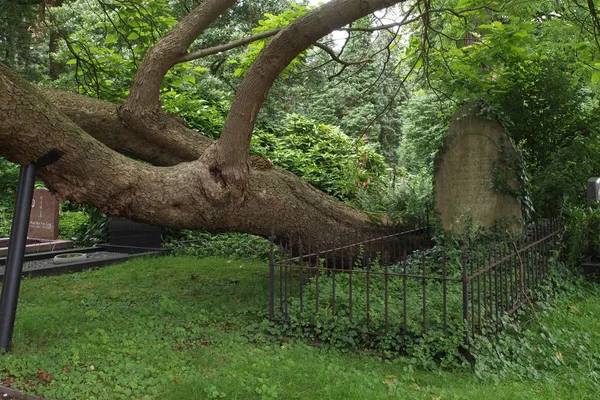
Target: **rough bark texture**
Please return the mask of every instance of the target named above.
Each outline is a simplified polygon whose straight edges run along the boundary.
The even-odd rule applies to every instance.
[[[53,150],[63,155],[58,162],[39,170],[39,175],[59,198],[93,205],[108,213],[169,227],[222,231],[238,231],[268,236],[300,238],[322,246],[354,242],[357,229],[367,234],[383,227],[373,223],[366,214],[343,205],[287,172],[270,166],[252,170],[247,162],[250,138],[257,114],[273,82],[290,61],[317,40],[333,30],[379,9],[401,2],[401,0],[334,0],[291,24],[274,37],[251,68],[237,94],[220,140],[213,142],[188,129],[162,111],[158,99],[160,85],[168,69],[185,54],[191,41],[236,0],[205,0],[169,34],[153,47],[145,57],[127,102],[121,106],[49,89],[37,90],[0,63],[0,154],[9,160],[24,165],[31,163]],[[123,154],[143,160],[137,161]]]
[[[243,202],[233,201],[224,190],[222,200],[216,203],[213,197],[206,197],[204,182],[211,182],[209,167],[198,160],[169,167],[158,167],[131,159],[114,151],[89,135],[55,107],[37,90],[0,63],[0,140],[3,144],[0,153],[10,161],[26,165],[40,158],[53,149],[63,154],[57,163],[39,170],[39,174],[49,188],[62,199],[91,204],[108,213],[170,227],[208,230],[217,232],[238,231],[268,236],[272,233],[281,238],[291,236],[308,240],[318,237],[323,246],[329,243],[343,243],[353,240],[356,229],[367,231],[376,229],[365,214],[343,205],[287,172],[276,168],[251,171],[248,187]]]
[[[118,111],[119,105],[80,95],[52,89],[39,87],[39,89],[51,102],[55,106],[81,128],[93,137],[113,149],[121,153],[131,155],[157,166],[171,166],[179,163],[196,160],[213,141],[193,130],[186,128],[174,120],[178,125],[178,131],[183,133],[171,136],[171,145],[160,144],[151,139],[151,134],[146,135],[138,134],[122,121]],[[184,146],[188,146],[185,152],[177,151]],[[165,114],[165,118],[172,118]],[[191,140],[182,140],[187,137]]]
[[[169,69],[175,65],[180,57],[186,54],[188,48],[198,35],[208,27],[210,23],[231,6],[237,0],[204,0],[194,9],[169,33],[148,51],[140,66],[129,95],[125,103],[120,110],[120,116],[125,124],[143,137],[154,142],[164,148],[172,149],[185,159],[190,160],[195,158],[195,142],[198,137],[194,133],[184,129],[181,124],[172,118],[162,110],[159,101],[160,88],[164,78]]]
[[[371,13],[401,2],[401,0],[338,0],[329,2],[295,21],[278,33],[260,54],[252,66],[238,90],[224,126],[223,132],[210,155],[213,159],[209,161],[229,185],[244,186],[247,168],[246,160],[250,145],[251,137],[256,118],[274,81],[293,59],[314,43],[329,33]]]

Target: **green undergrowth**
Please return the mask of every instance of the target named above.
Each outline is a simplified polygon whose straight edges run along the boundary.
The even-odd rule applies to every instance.
[[[545,306],[536,306],[536,321],[518,324],[506,320],[506,332],[493,341],[480,340],[472,350],[476,361],[475,368],[461,364],[448,365],[442,368],[432,360],[425,343],[413,357],[384,360],[369,355],[271,335],[262,329],[268,298],[268,268],[264,262],[221,258],[166,257],[134,261],[97,270],[55,277],[23,280],[12,352],[0,356],[0,381],[15,388],[54,399],[425,399],[594,399],[598,392],[600,329],[600,291],[597,286],[564,276],[554,278],[553,284],[562,290]]]

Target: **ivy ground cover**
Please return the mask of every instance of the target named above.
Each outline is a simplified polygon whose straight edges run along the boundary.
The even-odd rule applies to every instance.
[[[267,265],[259,261],[212,258],[202,259],[180,256],[134,261],[93,271],[23,281],[12,353],[0,355],[0,381],[17,389],[55,399],[476,399],[593,399],[598,392],[600,329],[600,291],[595,285],[574,281],[546,307],[536,309],[536,320],[525,326],[513,324],[494,342],[483,342],[475,351],[476,367],[461,365],[442,369],[431,365],[424,351],[422,356],[383,361],[365,354],[337,350],[266,333],[264,318],[267,306]]]

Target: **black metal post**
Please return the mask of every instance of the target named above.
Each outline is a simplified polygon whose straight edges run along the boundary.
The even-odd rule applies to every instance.
[[[11,344],[15,319],[22,272],[31,209],[31,205],[36,174],[36,166],[32,164],[30,165],[21,167],[20,172],[19,184],[13,219],[5,272],[0,299],[0,349],[4,351],[9,351]]]
[[[469,284],[469,280],[467,266],[468,260],[466,239],[462,250],[463,251],[462,258],[462,284],[463,306],[463,313],[464,335],[464,340],[466,345],[469,345],[470,341],[469,326],[469,298],[468,294]]]
[[[274,289],[275,281],[275,264],[274,249],[275,243],[274,245],[275,237],[274,233],[273,231],[269,239],[270,241],[269,269],[269,318],[272,319],[274,318],[274,297],[275,287]]]

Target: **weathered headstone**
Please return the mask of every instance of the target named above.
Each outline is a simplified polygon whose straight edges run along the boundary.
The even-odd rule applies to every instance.
[[[598,208],[598,202],[600,202],[600,178],[594,177],[587,180],[587,203],[589,207]]]
[[[55,196],[46,189],[34,189],[28,234],[29,238],[52,240],[58,239],[59,232],[58,228],[59,220],[59,203]]]
[[[109,219],[110,225],[110,238],[109,243],[112,245],[153,248],[161,248],[161,228],[159,227],[143,223],[135,222],[125,218],[111,216]]]
[[[494,189],[493,181],[499,177],[494,171],[509,154],[515,155],[515,150],[499,122],[482,117],[477,106],[470,102],[454,114],[445,141],[445,146],[436,157],[436,171],[434,177],[436,208],[443,227],[460,233],[470,223],[479,228],[489,228],[498,220],[508,221],[514,231],[520,229],[522,217],[520,202],[511,194]],[[506,180],[504,184],[513,189],[518,189],[518,182],[509,173],[502,173],[501,178]],[[507,157],[516,160],[518,157]]]

